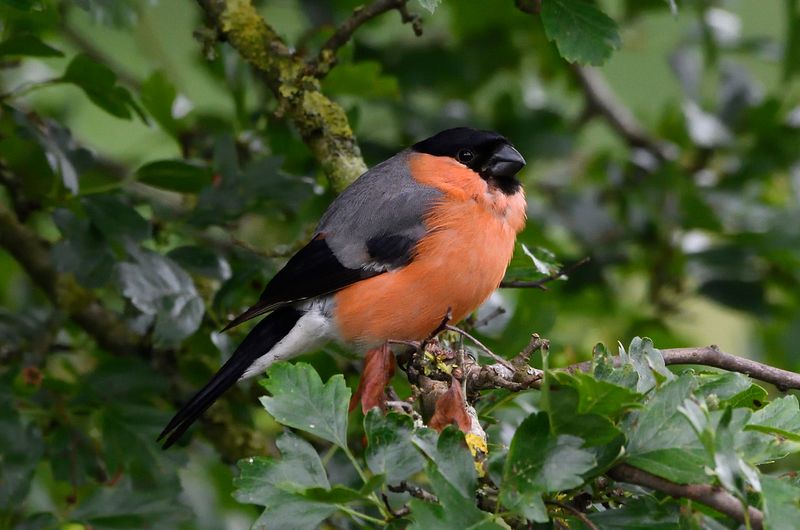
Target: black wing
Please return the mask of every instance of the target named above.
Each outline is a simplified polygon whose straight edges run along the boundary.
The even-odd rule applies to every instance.
[[[416,240],[405,236],[393,235],[380,236],[370,239],[366,245],[370,260],[364,267],[350,268],[343,265],[334,254],[322,235],[318,235],[292,257],[287,263],[271,280],[262,293],[259,301],[225,326],[223,332],[255,317],[291,303],[332,293],[352,284],[404,265],[411,261]]]

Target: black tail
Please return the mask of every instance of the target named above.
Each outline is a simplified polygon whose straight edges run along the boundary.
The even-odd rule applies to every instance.
[[[247,369],[260,357],[265,354],[276,344],[288,334],[302,315],[300,311],[291,307],[284,307],[278,309],[259,322],[250,332],[238,347],[230,358],[204,387],[195,394],[174,416],[158,437],[157,442],[167,436],[162,449],[168,449],[194,422],[206,410],[229,388],[237,382]]]

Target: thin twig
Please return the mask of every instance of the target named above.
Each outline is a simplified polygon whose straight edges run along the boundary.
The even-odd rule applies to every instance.
[[[568,266],[564,267],[544,278],[538,280],[532,281],[514,280],[504,281],[500,283],[500,288],[536,288],[542,290],[548,290],[545,284],[568,275],[578,268],[589,262],[591,258],[587,256]]]
[[[470,340],[496,362],[513,371],[514,367],[505,359],[499,356],[493,352],[486,346],[476,338],[467,332],[455,326],[445,324],[444,329],[455,332],[462,335]]]
[[[745,523],[745,513],[741,501],[725,490],[717,486],[706,484],[677,484],[627,464],[620,464],[608,471],[607,475],[617,481],[643,486],[666,494],[675,498],[684,498],[693,500],[712,508],[734,519],[740,523]],[[763,513],[756,508],[748,506],[747,510],[752,528],[760,530],[763,524]]]
[[[321,78],[325,76],[335,64],[336,58],[335,53],[350,40],[357,29],[366,22],[382,14],[395,9],[399,12],[403,23],[411,23],[415,35],[420,36],[422,32],[421,18],[417,15],[409,13],[406,5],[409,0],[376,0],[369,5],[356,7],[351,15],[345,22],[341,24],[322,46],[317,57],[309,65],[309,71],[317,77]]]
[[[387,485],[387,488],[391,491],[397,493],[401,493],[405,492],[414,497],[427,502],[438,503],[438,497],[418,486],[412,484],[408,484],[405,480],[396,485]]]
[[[577,517],[581,522],[591,530],[600,530],[598,526],[589,519],[586,514],[582,512],[576,508],[568,504],[557,501],[551,500],[546,500],[545,504],[556,506],[571,513]]]
[[[711,346],[667,349],[660,350],[666,365],[692,364],[709,366],[735,372],[742,373],[759,380],[774,384],[779,390],[800,389],[800,374],[774,367],[745,358],[724,352],[715,345]],[[570,372],[591,370],[592,361],[586,361],[569,367],[565,369]],[[615,357],[613,362],[620,363],[619,357]]]
[[[675,157],[675,149],[669,145],[652,137],[638,121],[630,110],[618,99],[605,79],[598,70],[573,64],[571,70],[583,91],[590,111],[595,112],[604,118],[611,128],[619,134],[629,145],[645,149],[661,161],[669,160]]]

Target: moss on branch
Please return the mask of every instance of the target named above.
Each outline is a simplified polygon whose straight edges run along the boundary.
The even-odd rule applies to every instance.
[[[320,164],[334,190],[341,191],[367,169],[344,111],[341,107],[321,92],[320,83],[306,63],[292,52],[274,30],[257,11],[249,0],[198,0],[210,22],[244,59],[263,74],[267,84]]]

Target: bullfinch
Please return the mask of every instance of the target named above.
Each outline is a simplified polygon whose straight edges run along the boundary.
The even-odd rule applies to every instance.
[[[494,132],[454,127],[417,143],[365,172],[335,199],[322,217],[310,242],[296,253],[267,285],[257,302],[226,326],[226,330],[261,315],[268,315],[255,325],[221,369],[176,414],[158,437],[168,448],[224,392],[239,380],[260,374],[271,364],[299,356],[332,339],[363,351],[385,344],[389,340],[422,341],[438,328],[449,311],[453,321],[459,321],[476,309],[500,284],[513,252],[516,237],[526,222],[524,193],[516,176],[526,161],[506,138]]]

